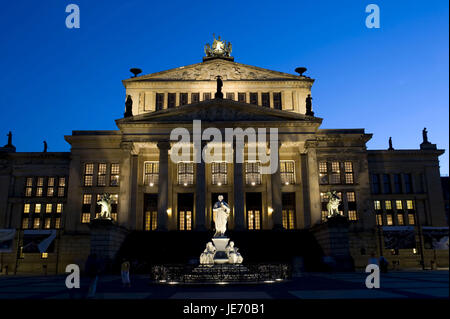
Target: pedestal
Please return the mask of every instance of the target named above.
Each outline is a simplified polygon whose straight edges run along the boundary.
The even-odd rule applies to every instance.
[[[225,250],[230,240],[230,238],[224,237],[215,237],[217,238],[212,238],[213,243],[216,249],[216,252],[214,258],[214,263],[219,264],[223,264],[228,262],[228,258],[226,254]]]
[[[107,264],[109,264],[113,261],[123,242],[128,233],[128,231],[123,227],[116,225],[112,220],[104,219],[92,219],[89,225],[91,234],[90,243],[90,251],[91,255],[95,254],[99,260],[101,260]]]
[[[348,231],[349,223],[347,218],[338,214],[337,216],[331,217],[325,222],[314,226],[311,230],[322,249],[325,256],[325,260],[334,271],[354,271],[354,263],[350,253]]]

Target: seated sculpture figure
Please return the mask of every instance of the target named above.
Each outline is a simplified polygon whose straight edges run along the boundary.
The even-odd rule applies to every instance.
[[[212,242],[208,242],[204,251],[200,256],[200,264],[208,265],[209,264],[214,264],[214,257],[216,250]]]
[[[225,250],[228,258],[228,262],[232,264],[240,264],[243,262],[243,258],[239,252],[238,253],[238,248],[234,247],[234,243],[235,242],[231,241],[230,242]]]

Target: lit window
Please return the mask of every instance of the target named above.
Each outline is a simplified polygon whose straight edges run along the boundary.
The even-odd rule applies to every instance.
[[[400,214],[397,214],[398,225],[404,225],[404,219],[403,214],[399,213]]]
[[[354,221],[358,220],[357,216],[357,212],[354,210],[349,210],[348,212],[348,216],[349,220]]]
[[[39,203],[37,204],[35,204],[35,208],[34,212],[36,213],[40,213],[41,211],[41,204]]]
[[[381,214],[376,214],[376,219],[377,225],[381,226],[382,224],[383,226],[383,219]]]
[[[180,211],[179,214],[179,230],[191,230],[192,228],[192,212],[190,211]]]
[[[33,228],[35,229],[39,229],[40,225],[40,219],[38,218],[34,218]]]
[[[94,164],[92,163],[87,163],[86,165],[85,163],[84,178],[84,186],[93,186],[93,178]]]
[[[414,205],[413,200],[408,200],[406,201],[407,205],[407,209],[410,210],[414,210]]]
[[[386,215],[387,219],[387,225],[393,225],[393,219],[392,214],[388,214]]]
[[[346,161],[345,163],[344,161],[345,179],[345,183],[348,184],[353,184],[354,182],[353,167],[353,163],[349,161]]]
[[[28,229],[29,227],[29,218],[23,218],[22,223],[22,229]]]
[[[55,227],[56,229],[60,229],[61,225],[61,218],[57,217],[59,218],[55,218]]]
[[[84,194],[83,197],[83,204],[87,204],[91,205],[92,194]]]
[[[294,210],[290,209],[286,209],[288,210],[282,210],[282,217],[283,227],[286,229],[294,229],[295,227],[295,223]]]
[[[49,253],[45,252],[41,254],[41,258],[43,259],[47,259],[48,258],[48,254]]]
[[[90,221],[90,213],[83,213],[82,216],[82,223],[89,223]]]
[[[349,202],[353,202],[357,201],[355,199],[355,193],[353,192],[347,192],[347,201]]]
[[[178,184],[186,186],[195,184],[194,183],[194,163],[192,162],[179,162],[178,165]]]
[[[30,204],[26,203],[25,205],[24,203],[24,208],[23,212],[26,213],[30,213]]]
[[[295,184],[295,161],[291,160],[287,161],[288,160],[284,161],[280,161],[280,170],[281,180],[283,184],[287,185],[291,184]]]
[[[414,214],[410,214],[412,213],[408,214],[408,221],[409,225],[415,225],[415,218]]]
[[[46,213],[52,213],[52,204],[46,204]]]
[[[339,184],[341,183],[340,172],[340,167],[339,162],[332,162],[331,165],[331,176],[330,183],[333,184]]]
[[[402,202],[401,200],[397,200],[395,201],[396,209],[398,210],[402,210],[403,208]]]
[[[65,177],[60,177],[58,180],[58,197],[63,197],[65,193],[65,185],[66,187]]]
[[[159,163],[157,162],[145,162],[144,165],[144,185],[149,186],[153,186],[158,184],[159,174]]]
[[[328,177],[328,173],[327,162],[319,162],[319,183],[322,184],[328,184],[329,180]]]
[[[106,186],[106,180],[107,164],[105,163],[99,163],[98,166],[97,186]]]
[[[112,165],[111,163],[110,180],[110,186],[118,186],[119,184],[120,164],[114,163]]]
[[[61,203],[59,203],[57,204],[56,213],[62,213],[63,208],[63,204]]]
[[[152,230],[156,230],[157,226],[157,211],[146,211],[145,214],[145,230],[148,231]]]
[[[390,200],[386,200],[385,203],[385,209],[388,210],[392,210],[392,202]]]
[[[212,178],[212,184],[221,186],[222,185],[226,185],[227,183],[227,163],[225,162],[214,162],[211,164]]]
[[[323,221],[326,221],[328,216],[328,211],[322,211],[322,213],[321,218],[322,216],[321,220]]]
[[[51,227],[51,218],[45,218],[44,223],[44,228],[46,229],[50,229]]]
[[[377,210],[381,210],[381,202],[379,200],[375,200],[374,203],[374,209]]]
[[[111,194],[111,218],[115,221],[119,220],[118,219],[118,194]]]
[[[247,185],[252,185],[252,186],[261,184],[260,163],[259,161],[251,162],[246,161],[248,162],[245,162],[245,180]]]
[[[55,179],[54,177],[50,177],[48,178],[47,187],[47,196],[50,197],[54,196],[54,189],[55,183]]]
[[[258,230],[262,227],[260,226],[261,222],[260,211],[258,210],[250,210],[247,212],[248,218],[248,229],[251,230]]]
[[[44,179],[43,177],[39,177],[37,180],[36,197],[41,197],[43,195],[43,191]]]

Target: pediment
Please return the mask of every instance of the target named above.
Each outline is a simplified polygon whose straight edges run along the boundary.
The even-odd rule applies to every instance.
[[[222,59],[215,59],[199,63],[181,67],[164,71],[141,76],[125,80],[125,82],[144,81],[155,81],[162,80],[166,81],[175,80],[185,80],[189,81],[208,80],[215,80],[216,76],[219,75],[225,80],[301,80],[314,81],[310,78],[305,76],[300,76],[266,69]]]
[[[205,101],[176,108],[147,113],[131,117],[117,120],[117,124],[136,123],[166,123],[191,122],[194,120],[199,120],[207,122],[234,122],[265,121],[307,121],[320,123],[323,119],[285,111],[272,109],[224,99],[212,99],[214,100]]]

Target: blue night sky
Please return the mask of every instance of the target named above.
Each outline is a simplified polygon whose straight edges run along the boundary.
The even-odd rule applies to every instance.
[[[349,1],[176,1],[49,0],[41,1],[2,1],[0,16],[0,106],[0,145],[6,144],[8,130],[13,131],[13,143],[19,151],[42,151],[44,138],[48,143],[50,151],[69,151],[70,147],[63,138],[74,130],[106,130],[117,129],[113,120],[123,117],[125,95],[121,80],[130,77],[129,67],[140,67],[145,74],[201,62],[204,44],[212,41],[212,32],[232,42],[234,61],[293,74],[296,67],[305,66],[309,70],[304,74],[316,79],[313,89],[313,109],[317,116],[324,118],[322,128],[364,128],[375,135],[368,144],[369,149],[387,149],[390,135],[396,149],[417,149],[422,139],[421,130],[427,126],[430,141],[447,152],[441,159],[441,173],[448,176],[449,122],[449,1]],[[365,6],[375,2],[381,10],[381,29],[365,28]],[[71,3],[79,4],[81,13],[81,29],[67,29],[65,7]]]

